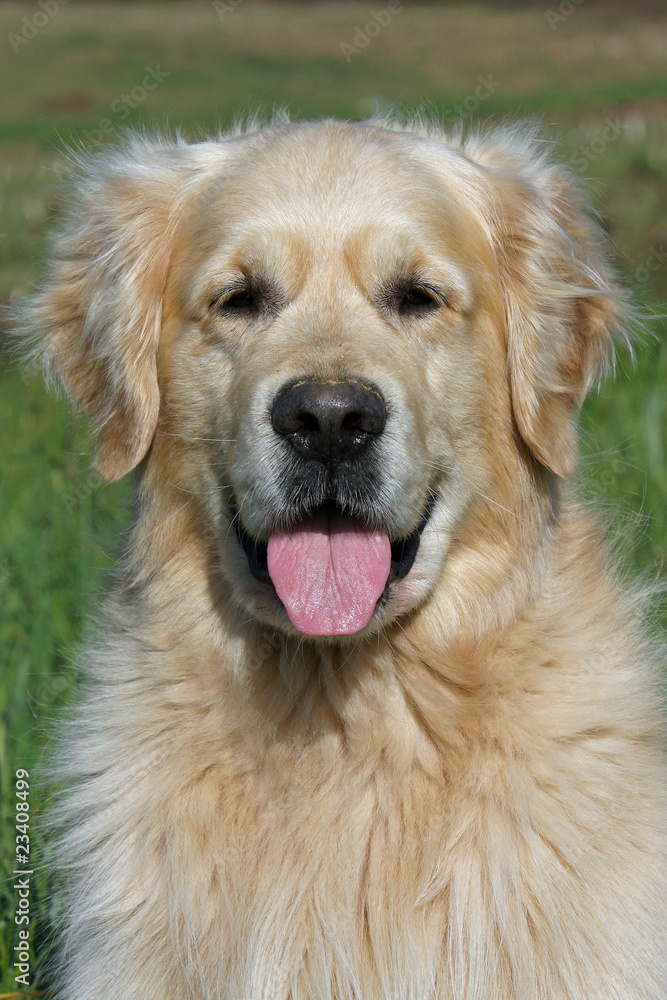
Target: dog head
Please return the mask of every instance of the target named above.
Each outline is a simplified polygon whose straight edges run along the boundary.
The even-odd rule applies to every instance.
[[[97,424],[97,469],[106,480],[118,478],[143,461],[145,497],[170,494],[196,512],[195,523],[230,597],[253,616],[289,632],[333,638],[385,628],[443,588],[490,586],[519,548],[534,551],[553,509],[554,483],[572,472],[576,458],[574,414],[606,360],[621,320],[621,298],[600,252],[600,237],[568,172],[549,163],[531,133],[508,128],[461,143],[424,128],[325,122],[282,124],[191,146],[133,139],[123,148],[82,162],[72,210],[55,242],[51,271],[24,313],[46,368]],[[171,531],[166,518],[155,539]]]

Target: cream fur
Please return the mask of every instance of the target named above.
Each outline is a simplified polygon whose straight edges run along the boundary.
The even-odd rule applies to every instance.
[[[142,462],[138,513],[122,578],[82,662],[88,685],[60,744],[59,857],[68,885],[61,979],[63,1000],[658,1000],[667,997],[667,835],[659,680],[663,655],[643,634],[641,598],[618,579],[599,532],[568,478],[576,465],[575,410],[623,332],[624,304],[576,185],[566,171],[550,162],[530,129],[508,128],[462,140],[425,123],[280,123],[194,145],[134,137],[123,148],[81,161],[72,210],[55,239],[49,274],[24,311],[23,331],[55,380],[97,422],[99,472],[113,480]],[[383,442],[383,516],[396,538],[413,530],[429,489],[439,498],[414,566],[362,634],[342,641],[307,640],[290,627],[268,588],[251,577],[225,503],[233,491],[248,529],[263,538],[279,517],[280,477],[266,409],[280,385],[295,374],[370,378],[383,389],[392,413]],[[376,282],[407,261],[446,288],[450,306],[407,326],[378,305]],[[247,325],[212,314],[209,302],[239,265],[270,273],[285,298],[275,315]]]

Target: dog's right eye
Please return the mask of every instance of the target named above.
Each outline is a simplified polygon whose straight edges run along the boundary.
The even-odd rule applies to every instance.
[[[211,302],[211,308],[221,313],[236,313],[249,312],[256,313],[259,308],[259,302],[256,294],[250,287],[240,287],[223,294]]]

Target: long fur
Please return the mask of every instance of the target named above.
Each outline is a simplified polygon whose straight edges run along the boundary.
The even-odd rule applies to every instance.
[[[289,123],[283,121],[192,145],[133,136],[122,148],[80,160],[69,214],[55,238],[46,282],[23,310],[21,332],[52,377],[95,421],[98,438],[97,469],[110,480],[141,464],[139,508],[120,585],[108,599],[95,641],[81,656],[87,685],[59,747],[58,857],[68,884],[60,979],[62,1000],[580,1000],[663,1000],[667,995],[667,832],[660,682],[664,654],[644,633],[641,592],[622,583],[592,517],[575,495],[575,409],[626,333],[626,306],[575,180],[552,160],[534,130],[514,126],[462,139],[425,122]],[[248,571],[225,501],[242,495],[241,515],[259,534],[276,509],[275,448],[261,416],[275,391],[290,375],[338,373],[342,367],[373,379],[391,401],[397,426],[383,453],[389,472],[383,495],[398,528],[413,525],[426,484],[440,500],[414,566],[367,632],[338,643],[299,636]],[[394,245],[437,258],[452,289],[452,310],[434,325],[400,330],[361,295]],[[228,265],[226,245],[236,238],[295,290],[290,311],[255,333],[216,325],[200,304]],[[264,231],[283,241],[278,251],[261,243]],[[356,247],[341,262],[348,230]]]

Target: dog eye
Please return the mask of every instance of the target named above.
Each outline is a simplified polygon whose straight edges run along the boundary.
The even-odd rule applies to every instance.
[[[399,302],[399,310],[407,312],[416,311],[430,310],[437,307],[440,303],[432,292],[423,286],[412,286],[401,295]]]
[[[407,317],[423,315],[444,306],[449,306],[449,302],[442,292],[425,283],[409,282],[400,282],[389,289],[386,298],[386,304],[400,315]]]
[[[257,312],[259,309],[259,301],[255,292],[250,287],[240,287],[214,300],[211,304],[217,311],[233,313],[238,312]]]

